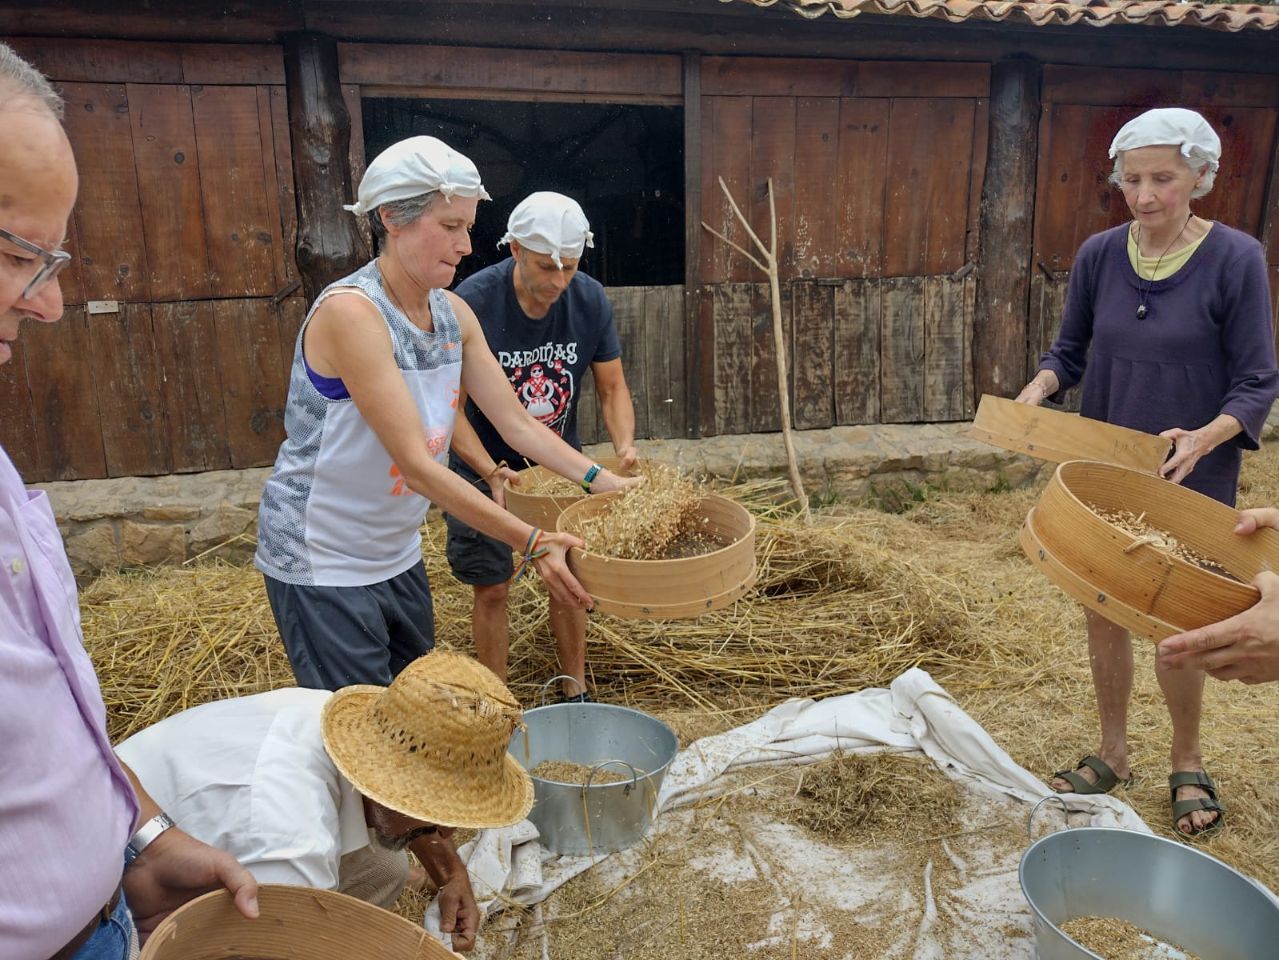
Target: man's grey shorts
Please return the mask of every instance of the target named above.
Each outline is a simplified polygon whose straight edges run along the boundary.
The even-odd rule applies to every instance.
[[[454,576],[461,582],[475,586],[488,586],[502,583],[510,579],[514,571],[512,548],[508,544],[490,537],[450,515],[446,514],[447,537],[446,556]],[[481,481],[475,485],[486,495],[490,495],[489,486]]]
[[[419,562],[402,574],[374,585],[351,587],[299,586],[265,577],[267,596],[299,687],[334,690],[354,684],[388,685],[405,666],[434,648],[433,605],[424,565]]]

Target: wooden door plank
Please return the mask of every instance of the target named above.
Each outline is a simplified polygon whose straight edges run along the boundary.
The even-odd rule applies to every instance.
[[[942,277],[929,277],[924,279],[924,313],[925,333],[924,356],[924,417],[929,421],[947,421],[964,419],[964,296],[963,281]]]
[[[695,409],[698,418],[688,424],[690,434],[702,437],[718,434],[715,382],[717,367],[715,324],[716,307],[715,298],[709,286],[702,285],[694,293],[693,329],[689,331],[690,343],[686,349],[686,355],[697,355],[697,364],[689,370],[690,378],[689,389],[698,393],[696,404],[690,403],[690,416]]]
[[[271,87],[261,85],[257,88],[259,132],[259,139],[261,146],[262,177],[268,222],[272,236],[271,251],[274,268],[275,293],[286,288],[290,280],[285,233],[285,223],[281,205],[282,200],[281,193],[280,170],[275,151],[276,135],[274,126]]]
[[[794,425],[797,429],[829,428],[834,423],[834,406],[832,377],[834,361],[834,286],[810,281],[794,281],[791,285],[793,300],[793,330],[788,349],[792,358]]]
[[[645,332],[643,344],[645,351],[644,370],[648,430],[646,436],[650,438],[668,438],[672,436],[672,416],[675,399],[671,391],[672,381],[671,375],[672,355],[677,351],[682,355],[683,346],[682,337],[672,337],[672,328],[675,324],[672,311],[678,307],[670,300],[668,287],[653,286],[644,288]],[[628,369],[627,376],[629,381],[631,375]]]
[[[8,455],[25,482],[32,483],[48,479],[46,465],[40,462],[35,413],[28,383],[26,334],[32,324],[28,322],[20,333],[18,341],[12,344],[12,356],[0,369],[0,445]]]
[[[875,423],[880,421],[880,349],[882,304],[880,280],[848,280],[834,292],[834,342],[833,387],[836,422],[841,425]]]
[[[1069,276],[1067,272],[1051,274],[1041,269],[1036,269],[1031,280],[1031,307],[1029,317],[1030,338],[1027,365],[1029,376],[1038,370],[1041,357],[1052,345],[1060,328]],[[1079,409],[1079,385],[1065,393],[1062,406],[1067,410]]]
[[[628,384],[632,397],[636,421],[636,437],[648,437],[648,393],[645,342],[647,335],[645,311],[645,287],[614,287],[608,289],[608,296],[613,308],[614,322],[621,344],[624,369],[628,371]]]
[[[919,277],[903,277],[882,281],[881,363],[881,415],[883,422],[918,422],[924,420],[924,385],[925,333],[923,292],[924,280]]]
[[[69,217],[66,226],[66,240],[63,247],[71,256],[71,260],[57,278],[63,295],[64,305],[83,304],[85,300],[82,272],[82,257],[76,225],[76,218],[74,214]]]
[[[830,277],[836,274],[839,204],[832,202],[836,195],[838,180],[840,120],[840,99],[836,97],[797,98],[796,108],[795,158],[803,166],[800,175],[794,179],[793,223],[789,231],[793,237],[793,268],[796,276],[802,278]]]
[[[95,386],[108,477],[153,476],[172,472],[172,459],[169,453],[169,433],[161,387],[162,376],[152,321],[151,305],[146,303],[120,303],[119,313],[88,315],[88,344],[93,360]],[[186,372],[186,376],[200,376],[199,364]]]
[[[85,356],[89,335],[84,306],[69,307],[59,322],[52,324],[28,323],[22,334],[32,406],[37,423],[45,426],[37,431],[37,459],[46,480],[75,480],[107,477],[108,473],[95,384],[96,364],[85,364]]]
[[[771,57],[733,57],[706,57],[703,61],[703,88],[708,95],[735,95],[801,97],[835,97],[852,94],[856,88],[861,65],[851,60],[791,59]]]
[[[148,269],[128,101],[123,84],[68,83],[61,86],[67,101],[65,125],[76,155],[80,178],[80,190],[74,213],[83,292],[86,299],[148,300]]]
[[[283,439],[283,411],[287,395],[287,353],[281,348],[278,318],[270,301],[264,298],[213,301],[217,364],[220,368],[228,443],[232,467],[238,469],[267,465],[273,462]]]
[[[204,199],[206,239],[214,296],[231,297],[270,296],[276,292],[274,249],[282,242],[279,216],[272,221],[263,174],[263,147],[257,88],[247,87],[205,87],[192,93],[202,193]]]
[[[181,85],[155,85],[129,84],[127,92],[146,248],[151,301],[202,299],[210,294],[197,149],[189,86]]]
[[[724,283],[710,286],[713,306],[715,351],[714,405],[716,432],[720,434],[737,434],[750,432],[751,344],[751,300],[753,284]]]
[[[343,97],[349,116],[349,140],[348,159],[350,170],[351,196],[342,200],[343,204],[356,202],[358,189],[366,169],[367,162],[362,113],[362,100],[359,86],[354,84],[344,84],[341,88]],[[358,217],[356,220],[367,249],[373,251],[374,245],[371,230],[367,217]],[[294,235],[290,248],[297,241]],[[292,172],[290,167],[290,188],[291,189]],[[287,141],[287,119],[285,133]]]
[[[752,100],[748,97],[706,97],[712,104],[713,132],[710,138],[712,159],[708,171],[711,180],[703,188],[704,222],[746,250],[752,250],[751,242],[737,220],[719,185],[720,178],[745,215],[751,216],[751,152],[746,146],[752,138]],[[712,237],[709,241],[713,259],[713,269],[701,279],[706,283],[719,283],[727,280],[745,282],[754,279],[755,267],[721,241]]]
[[[607,435],[602,429],[602,419],[599,412],[598,401],[593,373],[588,370],[579,385],[580,395],[577,411],[577,424],[580,441],[584,445],[597,443],[607,439]]]
[[[989,145],[990,101],[985,97],[974,102],[974,109],[971,169],[972,173],[969,185],[969,207],[967,213],[968,228],[964,253],[966,263],[980,263],[979,250],[981,219],[981,205],[987,169]],[[1028,218],[1033,216],[1033,201],[1032,209],[1026,213]]]
[[[963,419],[971,419],[974,415],[980,399],[975,388],[975,340],[977,275],[969,274],[963,281],[963,301],[964,323],[963,344],[964,348],[963,369]]]
[[[889,135],[888,184],[885,229],[885,274],[889,276],[920,276],[954,272],[964,265],[972,155],[974,101],[959,99],[897,99],[892,104]]]
[[[284,83],[284,71],[281,47],[277,45],[253,44],[208,44],[186,43],[179,46],[184,80],[186,84],[215,85],[256,84],[268,85]]]
[[[750,141],[751,163],[751,190],[749,209],[743,204],[755,232],[765,244],[769,243],[770,214],[767,184],[771,178],[778,229],[777,259],[780,277],[784,281],[795,276],[795,225],[794,218],[796,158],[796,99],[791,97],[755,97],[753,101],[753,127]]]
[[[180,473],[227,469],[232,466],[229,448],[213,304],[206,300],[152,304],[152,320],[155,333],[155,347],[162,369],[162,396],[167,415],[167,446],[171,452],[173,472]]]
[[[892,173],[887,166],[890,100],[842,98],[840,102],[838,157],[835,181],[836,261],[833,276],[850,278],[880,276],[883,271],[884,215],[887,189]]]
[[[182,83],[181,60],[177,44],[93,39],[34,37],[13,37],[5,39],[14,49],[60,87],[70,83]]]
[[[751,284],[751,364],[747,399],[749,411],[749,428],[751,432],[774,432],[781,429],[780,399],[777,383],[776,354],[770,287],[767,283]],[[790,284],[782,284],[780,288],[783,293],[782,312],[784,334],[791,329],[791,317]],[[790,374],[794,361],[793,356],[788,358],[788,397],[793,396],[793,379]]]
[[[666,287],[650,289],[650,297],[656,289],[666,301],[658,316],[665,319],[665,333],[658,327],[656,333],[668,341],[665,404],[669,414],[668,437],[679,438],[688,436],[688,396],[690,388],[686,366],[688,353],[687,336],[687,326],[685,320],[685,288],[681,284]]]
[[[1265,173],[1269,171],[1277,118],[1275,109],[1239,107],[1199,106],[1200,111],[1219,134],[1222,142],[1222,158],[1212,191],[1206,196],[1193,202],[1195,213],[1203,218],[1224,223],[1255,236],[1262,235],[1266,189]]]
[[[986,96],[989,88],[989,64],[985,62],[966,62],[916,60],[903,62],[869,60],[860,64],[856,92],[858,96],[903,98],[912,97],[973,99]]]

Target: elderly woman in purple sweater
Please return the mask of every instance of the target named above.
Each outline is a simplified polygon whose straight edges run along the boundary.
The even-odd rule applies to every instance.
[[[1256,449],[1264,421],[1278,390],[1265,259],[1258,240],[1225,225],[1195,216],[1190,201],[1209,193],[1219,164],[1220,140],[1203,117],[1192,110],[1170,108],[1147,111],[1122,127],[1110,147],[1116,182],[1133,217],[1130,222],[1087,238],[1072,268],[1060,334],[1017,400],[1036,405],[1083,380],[1081,415],[1167,437],[1175,445],[1160,474],[1233,507],[1243,449]],[[1059,792],[1103,793],[1130,779],[1126,716],[1133,681],[1133,655],[1129,632],[1086,609],[1089,653],[1101,724],[1101,747],[1074,768],[1056,773],[1050,785]],[[1157,662],[1156,672],[1172,721],[1170,794],[1174,827],[1183,837],[1207,834],[1223,826],[1225,810],[1203,765],[1199,740],[1204,674],[1193,670],[1170,670]]]

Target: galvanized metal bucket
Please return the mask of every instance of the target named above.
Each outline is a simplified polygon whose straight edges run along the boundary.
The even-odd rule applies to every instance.
[[[1079,960],[1099,957],[1067,936],[1058,927],[1071,919],[1086,917],[1114,917],[1131,923],[1160,939],[1208,960],[1272,960],[1279,950],[1279,901],[1265,887],[1209,855],[1172,840],[1127,830],[1104,828],[1073,828],[1051,834],[1030,845],[1020,861],[1020,884],[1032,912],[1039,960]]]
[[[534,776],[535,802],[529,818],[539,829],[542,845],[555,854],[594,856],[624,849],[642,838],[652,823],[658,792],[668,767],[678,749],[677,737],[664,723],[640,711],[615,705],[595,703],[565,703],[538,707],[525,712],[526,736],[514,736],[509,752],[530,771],[544,761],[566,761],[593,768],[586,785],[559,783]],[[622,782],[593,783],[596,773],[605,770],[628,775]]]

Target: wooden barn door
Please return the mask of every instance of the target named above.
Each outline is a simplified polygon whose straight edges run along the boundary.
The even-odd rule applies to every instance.
[[[80,167],[80,193],[67,234],[73,262],[61,279],[67,312],[56,325],[26,323],[13,361],[0,369],[0,438],[28,481],[150,475],[266,465],[272,461],[283,436],[282,416],[292,344],[303,313],[293,256],[296,220],[280,49],[276,47],[23,40],[13,43],[56,83],[66,99],[66,127]]]
[[[799,429],[858,423],[963,420],[973,412],[970,352],[973,309],[972,257],[985,158],[989,69],[985,64],[930,64],[705,57],[701,75],[701,219],[743,245],[749,246],[717,184],[721,177],[762,237],[768,229],[767,182],[771,178],[776,199],[784,317],[789,343],[792,418]],[[702,432],[725,434],[778,430],[780,419],[767,285],[758,271],[723,243],[704,234],[699,253],[700,302],[695,337],[705,356],[699,383]]]
[[[1090,235],[1131,219],[1119,190],[1107,182],[1114,165],[1107,155],[1112,138],[1124,122],[1150,107],[1176,105],[1199,110],[1213,126],[1222,141],[1221,169],[1211,194],[1193,203],[1196,214],[1217,220],[1267,241],[1273,295],[1279,292],[1279,222],[1265,211],[1267,187],[1279,143],[1275,107],[1279,105],[1279,90],[1271,76],[1167,70],[1154,71],[1045,66],[1043,78],[1027,363],[1028,375],[1037,368],[1040,355],[1052,344],[1059,328],[1069,273],[1077,248]],[[1067,406],[1078,409],[1078,388],[1067,394]],[[1279,204],[1279,183],[1271,186],[1271,204]],[[1276,235],[1264,237],[1267,226]]]

